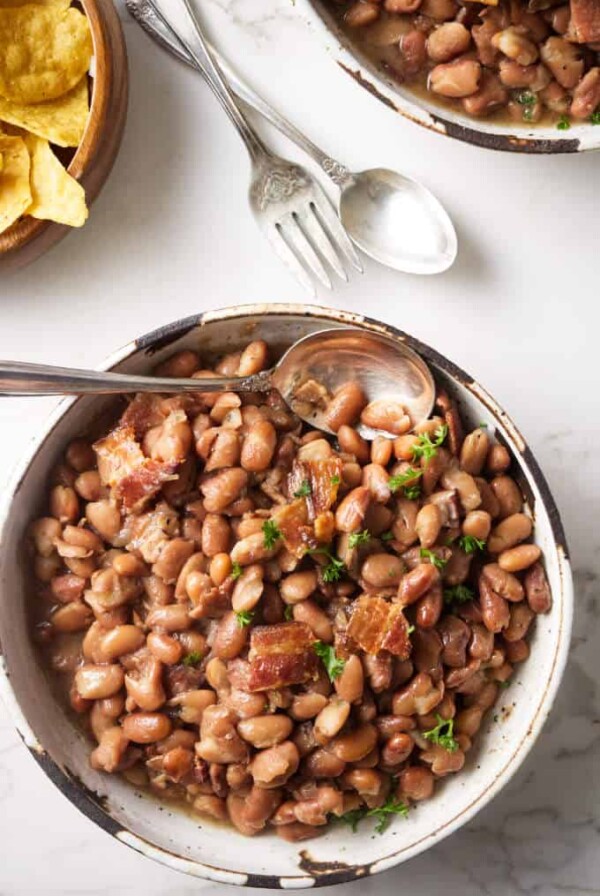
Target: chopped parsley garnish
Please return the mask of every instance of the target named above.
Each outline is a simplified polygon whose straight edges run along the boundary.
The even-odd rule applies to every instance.
[[[528,91],[523,91],[516,96],[516,102],[521,105],[532,105],[536,103],[536,95]]]
[[[420,485],[417,480],[423,475],[423,471],[410,467],[404,472],[391,477],[388,481],[389,488],[394,493],[402,488],[405,496],[410,500],[414,500],[420,497],[421,491]]]
[[[309,480],[304,480],[301,484],[297,491],[294,492],[294,497],[298,498],[310,496],[312,492],[312,488]]]
[[[286,605],[284,612],[284,619],[287,621],[292,621],[293,619],[293,605]]]
[[[251,622],[254,616],[254,613],[250,611],[236,611],[235,614],[238,626],[241,628],[248,626]]]
[[[277,525],[274,521],[269,519],[264,522],[262,526],[262,530],[264,538],[264,546],[268,549],[274,547],[276,542],[282,537],[282,535]]]
[[[400,815],[405,818],[409,815],[409,806],[401,800],[389,796],[386,801],[382,806],[370,809],[363,807],[351,810],[338,818],[344,823],[349,824],[353,832],[356,832],[358,823],[365,818],[372,817],[377,818],[377,823],[375,827],[375,831],[380,834],[384,833],[390,822],[392,815]]]
[[[478,550],[483,551],[487,542],[470,535],[463,535],[458,540],[458,545],[465,553],[470,554]]]
[[[589,119],[589,122],[593,125],[600,125],[600,105],[592,114]]]
[[[525,106],[522,111],[522,120],[530,122],[534,120],[534,110],[533,106]]]
[[[327,548],[318,548],[307,551],[311,554],[321,554],[328,558],[329,562],[322,568],[323,582],[330,583],[339,581],[346,572],[346,567],[344,562],[336,556]]]
[[[446,604],[457,603],[464,603],[473,599],[474,599],[474,592],[467,586],[461,584],[444,589],[444,600]]]
[[[488,428],[488,424],[485,422],[480,421],[478,424],[478,427],[482,429],[486,429]]]
[[[427,432],[418,436],[418,440],[410,449],[414,459],[418,459],[422,458],[427,462],[437,454],[437,450],[445,440],[448,433],[448,426],[444,423],[435,431],[433,441]]]
[[[412,624],[408,626],[407,633],[410,636],[415,630],[415,625],[412,625]]]
[[[394,540],[394,535],[392,531],[388,531],[383,533],[380,535],[380,540],[385,543]]]
[[[370,532],[366,529],[361,531],[352,533],[349,536],[348,544],[350,548],[353,548],[363,544],[368,543],[371,538]]]
[[[507,680],[500,682],[499,683],[500,688],[502,688],[504,689],[509,687],[510,685],[510,680],[507,679]]]
[[[232,566],[231,576],[235,581],[242,575],[243,571],[242,567],[238,562],[234,562]]]
[[[336,474],[330,478],[330,483],[333,485],[339,485],[341,480],[339,475]]]
[[[420,554],[421,558],[427,560],[439,570],[442,570],[446,565],[448,561],[437,555],[434,551],[424,548],[420,548]]]
[[[454,719],[445,720],[436,712],[437,725],[433,729],[423,732],[423,737],[431,742],[440,746],[450,752],[454,752],[459,749],[459,745],[453,735]]]
[[[571,126],[569,118],[565,115],[562,115],[556,125],[558,130],[568,130]]]
[[[191,667],[195,666],[202,661],[203,657],[202,653],[198,651],[192,651],[182,658],[182,663],[186,666]]]
[[[317,641],[312,645],[315,652],[323,662],[329,678],[332,682],[340,676],[345,666],[345,661],[336,656],[334,647],[328,645],[321,641]]]

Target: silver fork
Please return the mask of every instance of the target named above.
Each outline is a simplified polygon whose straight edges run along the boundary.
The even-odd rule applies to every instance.
[[[354,249],[331,203],[318,183],[306,169],[271,152],[243,114],[221,70],[213,56],[189,0],[147,0],[157,17],[173,30],[188,51],[246,144],[252,165],[249,199],[255,219],[280,258],[308,291],[314,295],[315,291],[309,272],[328,288],[332,286],[324,261],[344,280],[348,278],[339,256],[340,253],[360,272],[362,267]],[[181,11],[181,17],[174,21],[170,13]]]

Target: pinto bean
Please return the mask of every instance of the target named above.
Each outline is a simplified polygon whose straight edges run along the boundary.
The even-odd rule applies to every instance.
[[[385,467],[388,465],[392,457],[393,445],[392,441],[383,436],[377,436],[371,443],[371,453],[370,458],[372,463]]]
[[[146,619],[146,624],[152,628],[159,628],[169,632],[176,632],[183,631],[189,628],[191,623],[187,607],[183,604],[172,604],[170,605],[157,607],[150,612]]]
[[[384,0],[384,9],[388,12],[395,14],[412,13],[416,11],[421,4],[422,0]]]
[[[530,518],[522,513],[514,513],[501,521],[492,531],[487,543],[487,548],[490,553],[497,554],[514,547],[521,542],[528,538],[531,534],[533,526]]]
[[[412,715],[416,713],[420,715],[430,712],[434,707],[438,705],[443,696],[443,685],[435,685],[429,675],[424,673],[418,673],[410,683],[393,695],[392,708],[394,715]]]
[[[442,515],[439,508],[436,504],[432,503],[423,506],[418,512],[415,525],[416,531],[422,546],[426,548],[432,547],[438,539],[442,525]]]
[[[305,623],[312,631],[317,639],[330,644],[333,640],[333,632],[331,623],[325,612],[312,600],[305,600],[297,603],[293,607],[293,617],[295,621]]]
[[[489,71],[484,70],[478,90],[474,93],[464,98],[462,102],[463,109],[467,114],[475,117],[488,115],[493,110],[506,104],[508,100],[508,93],[498,78]]]
[[[87,665],[82,667],[76,672],[74,682],[78,694],[85,699],[96,700],[112,696],[120,690],[124,682],[124,673],[122,667],[116,663],[111,665]]]
[[[443,663],[447,666],[453,668],[463,668],[466,662],[466,651],[471,635],[471,630],[467,623],[456,616],[451,615],[447,615],[440,622],[437,629],[440,635],[442,641],[443,649],[441,657]]]
[[[233,590],[232,599],[232,607],[235,612],[250,611],[254,609],[258,603],[263,593],[265,585],[263,580],[264,572],[263,567],[257,563],[244,568],[242,574],[236,582]]]
[[[210,513],[219,513],[236,500],[247,486],[248,478],[248,473],[240,467],[232,467],[220,471],[201,482],[200,489],[204,497],[204,507]]]
[[[71,601],[53,612],[51,618],[51,623],[55,630],[62,633],[75,632],[87,629],[93,618],[90,608],[85,604],[79,601]]]
[[[264,340],[254,340],[245,347],[240,356],[237,371],[237,376],[249,376],[259,372],[267,367],[268,361],[268,346]]]
[[[316,589],[318,585],[318,578],[315,570],[309,570],[293,573],[283,578],[280,585],[280,593],[283,600],[286,604],[295,604],[307,599]]]
[[[486,628],[491,632],[497,633],[508,626],[510,618],[509,606],[506,600],[500,596],[494,591],[486,578],[482,575],[479,582],[480,592],[480,602],[483,621]]]
[[[471,638],[469,644],[469,653],[472,658],[486,661],[490,659],[494,648],[494,634],[483,625],[476,623],[471,626]],[[513,609],[516,605],[512,605],[510,609],[511,619]],[[503,633],[506,638],[507,627]]]
[[[213,643],[212,650],[215,657],[226,660],[234,659],[243,651],[248,639],[248,629],[239,625],[236,613],[232,611],[225,614],[219,622]]]
[[[250,771],[257,786],[267,789],[281,786],[295,773],[299,765],[300,757],[297,747],[293,742],[289,740],[257,753],[250,764]]]
[[[343,671],[334,682],[334,686],[339,697],[350,704],[359,701],[362,696],[364,687],[364,675],[362,665],[358,656],[352,654],[346,661]]]
[[[420,598],[438,582],[440,577],[437,569],[433,564],[425,563],[420,563],[413,569],[404,575],[400,583],[398,591],[398,600],[404,606],[410,605]]]
[[[336,696],[330,699],[328,703],[319,713],[315,720],[314,727],[314,734],[317,741],[323,744],[335,737],[343,727],[349,717],[350,709],[350,703]]]
[[[98,501],[87,503],[85,510],[85,514],[88,521],[103,540],[112,544],[114,540],[119,534],[122,525],[120,512],[113,500],[103,499]]]
[[[90,755],[90,764],[92,768],[104,771],[108,773],[114,773],[118,768],[124,756],[128,746],[129,742],[123,730],[118,726],[112,726],[105,729],[101,735],[99,745]]]
[[[370,453],[369,444],[350,426],[342,424],[337,431],[337,437],[341,450],[356,457],[357,461],[362,464],[367,464]]]
[[[507,57],[514,60],[520,65],[527,66],[535,62],[538,58],[539,54],[537,45],[525,35],[527,33],[518,26],[511,26],[494,34],[491,40],[492,45],[503,53]]]
[[[431,32],[427,40],[427,52],[430,59],[436,63],[445,63],[467,51],[471,42],[471,35],[467,28],[458,22],[446,22]]]
[[[462,507],[467,512],[477,509],[481,503],[481,496],[475,479],[469,474],[461,470],[457,467],[449,467],[442,475],[441,481],[444,488],[449,490],[455,489],[458,493]]]
[[[529,644],[524,640],[515,640],[517,641],[508,642],[505,646],[505,651],[506,659],[509,664],[513,664],[525,661],[529,656],[530,652]]]
[[[260,420],[252,425],[244,439],[241,455],[241,465],[245,470],[255,473],[264,471],[270,466],[276,446],[277,436],[275,428],[269,420]]]
[[[183,654],[183,648],[180,642],[166,633],[156,632],[150,632],[147,637],[147,645],[152,655],[165,664],[170,665],[178,663]]]
[[[490,532],[492,523],[490,514],[485,511],[480,510],[476,510],[468,513],[462,523],[462,531],[464,535],[473,537],[481,540],[486,541]]]
[[[362,410],[367,403],[366,396],[358,383],[350,382],[345,384],[336,391],[333,397],[328,403],[324,413],[324,421],[332,431],[337,432],[342,425],[349,426],[358,419]],[[346,14],[346,23],[354,27],[354,23],[350,21],[352,10]],[[356,6],[368,7],[372,5],[368,3],[364,4],[360,3]]]
[[[237,729],[242,738],[250,743],[257,749],[264,749],[281,743],[287,739],[292,732],[293,724],[290,718],[281,714],[260,715],[240,721]]]
[[[440,666],[440,657],[442,649],[442,643],[438,632],[432,629],[425,629],[417,628],[412,637],[413,650],[411,655],[417,672],[421,672],[426,673],[430,676],[436,676]]]
[[[523,544],[502,552],[498,558],[498,564],[501,569],[510,573],[519,572],[530,567],[541,558],[541,550],[537,545],[529,544]]]
[[[372,725],[367,723],[361,725],[355,729],[346,733],[340,734],[331,741],[328,748],[337,758],[345,762],[355,762],[360,760],[367,756],[375,746],[377,739],[377,729]]]
[[[437,584],[432,587],[428,593],[423,596],[417,601],[415,611],[415,621],[417,626],[423,629],[433,628],[437,624],[442,612],[444,604],[443,594],[441,585]]]
[[[580,48],[575,44],[570,43],[562,37],[551,36],[542,44],[540,52],[542,60],[559,84],[566,89],[573,89],[582,78],[584,66],[583,56]]]
[[[482,574],[489,582],[494,591],[506,600],[517,602],[523,599],[524,595],[524,590],[519,580],[512,574],[504,570],[497,564],[488,564],[483,567]]]
[[[461,448],[460,459],[460,463],[463,470],[472,476],[476,476],[480,474],[484,467],[489,448],[489,438],[485,430],[479,427],[465,437]]]
[[[293,699],[289,712],[293,719],[300,721],[305,721],[316,717],[321,710],[327,705],[327,697],[317,693],[308,693],[304,694],[296,695]]]
[[[397,587],[399,584],[405,567],[403,561],[398,557],[391,554],[381,553],[376,553],[368,556],[363,564],[361,568],[361,576],[366,584],[376,589],[382,588]]]
[[[491,482],[490,486],[494,493],[498,501],[500,510],[499,514],[501,518],[505,518],[516,513],[521,512],[523,505],[523,499],[520,490],[512,478],[505,475],[495,477]]]
[[[458,58],[451,62],[436,65],[430,72],[428,86],[431,91],[442,96],[456,98],[467,97],[475,93],[478,89],[481,73],[481,66],[479,62],[466,58]]]
[[[355,488],[346,495],[340,503],[335,513],[335,520],[337,529],[342,532],[352,532],[357,531],[361,527],[371,500],[371,496],[368,488],[361,486]]]
[[[391,496],[391,490],[389,484],[389,475],[384,467],[376,464],[368,464],[363,468],[362,475],[362,485],[368,488],[373,500],[381,504],[386,504],[389,500]]]
[[[361,421],[364,425],[377,430],[382,430],[396,436],[405,434],[411,427],[411,421],[403,406],[396,401],[385,399],[379,399],[368,404],[361,412]]]
[[[399,776],[398,791],[399,795],[406,797],[413,801],[417,802],[428,798],[433,794],[434,786],[434,777],[432,773],[428,768],[421,766],[410,766],[401,772]]]
[[[481,496],[481,503],[479,510],[488,513],[492,519],[496,519],[500,514],[500,505],[489,483],[484,478],[476,477],[476,483]]]
[[[134,625],[119,625],[108,631],[102,638],[100,644],[100,651],[105,661],[110,662],[125,654],[134,652],[140,648],[145,643],[146,638],[142,629]]]
[[[552,597],[551,592],[543,566],[538,562],[528,569],[525,578],[525,590],[528,604],[532,611],[537,614],[550,612],[552,604]]]
[[[581,119],[588,119],[600,104],[600,67],[597,66],[590,69],[576,86],[573,92],[573,99],[570,108],[570,113],[574,118]]]

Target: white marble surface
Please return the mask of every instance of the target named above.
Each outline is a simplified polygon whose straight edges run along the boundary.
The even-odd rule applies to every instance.
[[[533,158],[487,153],[425,132],[375,102],[339,70],[301,20],[291,0],[207,0],[202,5],[216,41],[247,77],[312,135],[347,162],[357,167],[380,163],[422,178],[441,198],[457,223],[461,254],[452,272],[432,280],[397,275],[375,265],[318,301],[369,313],[400,326],[437,347],[475,375],[509,410],[528,438],[550,481],[564,519],[577,572],[576,619],[571,658],[556,707],[540,741],[510,786],[467,827],[424,855],[383,876],[341,889],[355,893],[418,893],[422,896],[580,896],[599,892],[600,714],[598,631],[598,578],[600,571],[597,507],[600,496],[596,444],[600,431],[597,379],[598,283],[598,183],[600,156]],[[304,300],[304,296],[275,259],[254,226],[245,203],[248,167],[243,152],[221,111],[197,77],[157,50],[128,18],[124,25],[131,59],[131,104],[125,140],[116,167],[86,226],[29,269],[0,278],[0,357],[94,365],[116,346],[166,321],[207,308],[253,301]],[[170,895],[230,890],[190,879],[153,864],[112,841],[65,800],[30,759],[0,709],[0,894]],[[5,477],[52,402],[4,400],[0,406],[0,476]]]

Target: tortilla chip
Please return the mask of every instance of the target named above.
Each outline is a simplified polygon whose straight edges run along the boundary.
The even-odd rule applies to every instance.
[[[55,99],[73,89],[81,80],[89,68],[92,55],[92,41],[87,17],[74,8],[62,9],[56,6],[29,5],[13,8],[0,8],[0,95],[11,101],[24,104],[45,102]]]
[[[76,147],[81,142],[89,113],[87,74],[73,90],[50,102],[30,105],[15,103],[0,97],[0,120],[22,128],[59,146],[66,147]]]
[[[2,154],[3,166],[0,175],[0,232],[4,231],[14,223],[24,213],[31,202],[32,197],[29,180],[30,170],[30,160],[26,145],[22,138],[0,135],[0,150]]]
[[[39,219],[50,220],[74,227],[79,227],[84,224],[88,216],[84,189],[65,169],[52,151],[47,140],[28,133],[24,139],[31,158],[31,172],[30,179],[32,200],[25,213]]]

